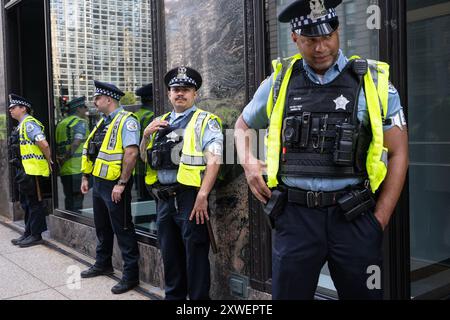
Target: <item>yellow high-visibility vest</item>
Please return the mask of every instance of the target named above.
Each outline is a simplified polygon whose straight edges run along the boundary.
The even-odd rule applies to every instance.
[[[131,117],[137,119],[133,113],[125,111],[120,111],[114,118],[109,126],[98,155],[94,162],[89,159],[88,154],[88,147],[90,142],[98,129],[102,124],[104,120],[103,118],[99,121],[94,129],[89,136],[83,147],[83,151],[81,169],[82,173],[87,174],[91,174],[96,177],[111,181],[119,179],[121,175],[124,152],[122,138],[122,129],[127,119]]]
[[[27,175],[49,177],[50,171],[48,163],[43,153],[40,149],[29,137],[27,133],[26,127],[29,122],[34,122],[41,127],[42,132],[44,132],[44,126],[38,120],[31,116],[27,116],[23,121],[19,129],[20,143],[20,151],[22,164]]]
[[[364,77],[364,88],[369,115],[372,133],[372,140],[367,154],[366,167],[372,192],[376,192],[385,178],[387,173],[387,168],[388,150],[384,145],[384,138],[383,125],[388,107],[389,65],[383,62],[368,60],[369,64],[368,70]],[[285,104],[289,82],[292,74],[294,65],[298,60],[302,59],[302,55],[298,54],[283,60],[279,59],[272,62],[274,70],[273,79],[273,83],[267,103],[267,115],[270,120],[268,135],[265,142],[268,151],[267,162],[268,188],[274,188],[278,186],[278,173],[280,164],[281,146],[281,137]],[[351,60],[359,57],[354,55]]]
[[[177,181],[181,184],[196,187],[200,187],[202,182],[202,174],[206,168],[206,162],[203,154],[202,145],[202,139],[209,120],[213,119],[218,121],[220,126],[222,126],[220,118],[215,115],[205,111],[197,109],[188,124],[184,132],[183,147],[179,168],[177,174]],[[157,171],[152,169],[147,162],[146,167],[146,176],[145,180],[146,184],[150,186],[154,184],[158,181]],[[156,133],[155,131],[147,148],[147,151],[153,148]],[[171,114],[167,113],[159,119],[164,120]]]

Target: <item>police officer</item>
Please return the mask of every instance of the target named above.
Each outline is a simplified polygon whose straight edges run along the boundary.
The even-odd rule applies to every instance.
[[[209,251],[210,241],[205,221],[209,220],[208,209],[208,196],[214,185],[220,166],[222,154],[223,138],[220,118],[195,106],[195,100],[202,81],[200,74],[192,68],[182,66],[171,70],[166,74],[164,79],[168,89],[168,96],[174,110],[156,119],[145,129],[140,152],[147,164],[146,184],[151,188],[157,203],[157,215],[158,237],[164,264],[165,286],[165,296],[167,300],[184,300],[188,295],[191,300],[209,300],[210,276]]]
[[[153,119],[154,115],[152,104],[153,96],[153,88],[152,84],[148,84],[136,90],[136,95],[140,97],[141,101],[141,105],[139,109],[134,113],[138,119],[140,124],[141,130],[141,136],[143,136],[143,132]],[[140,201],[144,201],[152,199],[145,185],[145,165],[139,157],[136,164],[135,175],[134,173],[136,187],[138,196]]]
[[[23,248],[32,246],[43,243],[41,233],[47,230],[45,217],[46,215],[42,200],[42,195],[39,184],[39,180],[43,177],[49,177],[52,163],[50,149],[44,133],[44,126],[36,119],[30,115],[32,106],[31,103],[24,98],[14,94],[9,94],[9,110],[11,117],[19,122],[18,126],[13,130],[10,142],[11,160],[12,165],[16,167],[16,174],[15,181],[18,185],[20,196],[20,202],[22,207],[25,212],[25,232],[20,238],[11,240],[13,244]]]
[[[65,198],[65,210],[76,211],[82,209],[84,197],[80,190],[82,176],[81,171],[81,161],[83,145],[88,135],[88,126],[86,118],[87,107],[85,101],[86,97],[79,97],[72,100],[67,104],[68,116],[61,121],[56,127],[57,160],[60,168],[59,173],[63,187]]]
[[[89,176],[93,175],[93,200],[94,220],[98,242],[97,247],[96,262],[91,268],[81,273],[81,278],[88,278],[113,273],[112,260],[114,233],[116,235],[124,263],[123,270],[123,276],[120,282],[110,290],[115,294],[120,294],[130,290],[139,284],[139,270],[138,265],[139,253],[134,226],[131,219],[131,192],[133,181],[130,177],[134,168],[138,156],[139,136],[139,123],[133,114],[125,111],[119,104],[119,100],[125,94],[114,85],[94,80],[96,90],[94,96],[94,104],[102,116],[84,144],[81,169],[83,175],[81,187],[82,194],[86,194],[89,190]]]
[[[279,16],[279,22],[292,22],[292,39],[301,54],[272,62],[275,71],[260,87],[236,123],[236,138],[238,151],[251,191],[265,206],[265,212],[269,213],[275,229],[272,253],[272,299],[313,299],[322,267],[327,262],[340,299],[382,299],[382,290],[369,288],[367,271],[370,266],[382,267],[381,247],[383,232],[389,221],[397,202],[403,186],[408,164],[407,131],[398,92],[389,82],[389,66],[383,62],[369,61],[356,57],[348,59],[339,48],[339,21],[335,9],[342,0],[299,0],[286,7]],[[259,162],[244,141],[251,138],[248,129],[268,129],[266,163]],[[263,177],[263,172],[267,172],[267,182]],[[375,203],[374,193],[379,195]]]

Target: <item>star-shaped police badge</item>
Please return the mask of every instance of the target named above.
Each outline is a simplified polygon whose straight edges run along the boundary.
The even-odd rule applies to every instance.
[[[348,99],[342,95],[341,96],[337,98],[334,102],[336,105],[336,110],[346,110],[347,105],[351,102]]]

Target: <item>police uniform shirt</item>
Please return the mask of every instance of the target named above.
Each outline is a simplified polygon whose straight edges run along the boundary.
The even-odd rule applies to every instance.
[[[121,133],[122,139],[123,148],[126,148],[130,146],[135,146],[133,145],[139,146],[140,140],[140,126],[137,120],[133,117],[129,117],[125,122]],[[122,111],[123,111],[123,107],[120,107],[113,112],[108,116],[102,114],[104,121],[105,125],[109,125],[117,114]]]
[[[34,121],[30,121],[26,124],[25,129],[27,134],[29,138],[32,142],[41,141],[45,140],[46,138],[44,133],[39,125]],[[20,128],[23,122],[23,121],[30,115],[26,114],[17,127],[19,131],[21,129]]]
[[[202,140],[202,148],[203,152],[208,151],[217,156],[222,156],[223,150],[223,135],[219,124],[217,120],[211,119],[205,129],[204,134]],[[173,184],[177,182],[177,170],[158,170],[158,179],[161,184]],[[180,114],[176,114],[173,110],[172,112],[166,121],[168,121],[170,125],[174,125],[178,123],[187,117],[198,109],[194,106]]]
[[[269,124],[266,107],[268,98],[272,87],[273,75],[270,78],[263,82],[256,92],[251,102],[245,108],[243,112],[243,119],[249,127],[257,130],[268,128]],[[315,191],[333,191],[340,190],[350,185],[354,185],[363,182],[357,178],[315,178],[283,177],[282,180],[288,186],[301,189]],[[406,124],[399,94],[391,83],[389,87],[388,106],[388,111],[385,119],[392,119],[392,124],[383,126],[385,132],[397,125],[401,126]],[[315,73],[311,67],[307,65],[304,59],[302,61],[308,77],[314,82],[318,84],[327,84],[334,80],[346,66],[349,60],[344,55],[340,49],[337,62],[322,76]],[[358,108],[358,119],[367,127],[369,118],[364,92],[362,89],[359,99]]]

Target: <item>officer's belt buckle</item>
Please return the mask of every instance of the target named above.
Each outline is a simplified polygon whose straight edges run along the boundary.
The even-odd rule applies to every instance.
[[[307,207],[313,209],[311,208],[316,208],[321,206],[322,202],[323,194],[323,192],[317,192],[309,191],[308,193],[307,191],[306,197]]]

